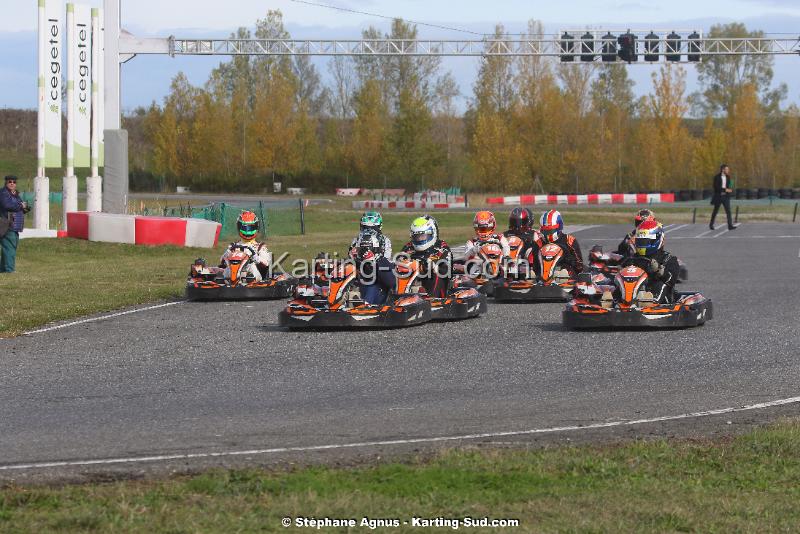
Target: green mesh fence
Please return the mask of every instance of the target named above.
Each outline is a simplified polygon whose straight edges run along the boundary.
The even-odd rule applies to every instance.
[[[225,203],[213,203],[202,207],[182,206],[163,209],[163,216],[187,217],[198,218],[218,222],[222,224],[220,239],[225,240],[232,240],[238,238],[237,221],[239,214],[245,210],[254,211],[261,222],[261,234],[266,237],[273,236],[301,235],[301,215],[299,202],[271,203],[256,202],[231,204]]]

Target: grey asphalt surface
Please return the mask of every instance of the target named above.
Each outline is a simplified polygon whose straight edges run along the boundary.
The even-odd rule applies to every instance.
[[[378,332],[287,332],[277,327],[277,315],[284,303],[185,303],[0,341],[0,467],[26,463],[308,446],[498,432],[655,417],[751,404],[800,395],[800,290],[796,279],[800,262],[800,224],[750,224],[728,233],[698,225],[668,226],[667,248],[686,262],[691,279],[680,288],[700,290],[714,301],[715,318],[703,327],[677,331],[572,332],[560,327],[561,304],[491,304],[487,316],[469,321]],[[296,462],[325,457],[316,453],[275,454],[89,467],[0,470],[0,480],[87,475],[103,469],[125,474],[199,469],[211,465],[262,464],[289,458]],[[585,433],[554,433],[553,440],[656,435],[709,435],[723,430],[728,421],[751,424],[800,414],[800,405],[718,417]],[[597,226],[575,233],[585,252],[596,242],[612,250],[628,229],[624,226]],[[330,451],[335,460],[443,446],[434,443]],[[510,439],[537,442],[547,438],[540,435]],[[489,438],[471,442],[505,442]]]

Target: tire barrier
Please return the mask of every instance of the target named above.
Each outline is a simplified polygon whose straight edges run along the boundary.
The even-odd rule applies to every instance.
[[[94,212],[68,212],[67,217],[67,237],[103,242],[123,243],[141,245],[170,245],[205,248],[215,247],[218,243],[221,227],[220,223],[201,219],[129,215]]]
[[[486,198],[487,204],[507,205],[542,204],[568,204],[573,205],[590,204],[636,204],[659,203],[673,203],[676,196],[672,193],[610,193],[606,194],[583,194],[579,195],[571,194],[527,195]]]
[[[457,209],[466,207],[466,202],[439,202],[417,201],[353,201],[352,204],[353,209],[365,210],[366,209],[444,209]]]

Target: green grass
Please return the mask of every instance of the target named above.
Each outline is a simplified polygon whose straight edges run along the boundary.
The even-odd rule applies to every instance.
[[[489,450],[467,449],[445,451],[431,458],[413,457],[403,463],[387,462],[348,468],[310,467],[280,471],[246,470],[220,471],[163,479],[49,487],[8,487],[0,491],[0,531],[15,532],[265,532],[288,531],[280,523],[282,517],[393,518],[410,521],[412,517],[483,517],[520,519],[521,527],[507,530],[529,532],[793,532],[800,522],[800,423],[787,422],[731,439],[708,442],[667,441],[637,442],[622,445]],[[393,530],[399,532],[421,531],[408,526]]]

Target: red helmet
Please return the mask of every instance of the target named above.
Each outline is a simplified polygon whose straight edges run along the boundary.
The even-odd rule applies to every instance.
[[[655,220],[655,217],[652,211],[648,209],[643,209],[636,213],[634,223],[635,221],[635,227],[638,227],[642,222],[651,220]]]
[[[489,211],[480,211],[476,213],[473,222],[473,227],[477,235],[482,238],[487,238],[494,233],[496,226],[496,222],[494,214]]]

